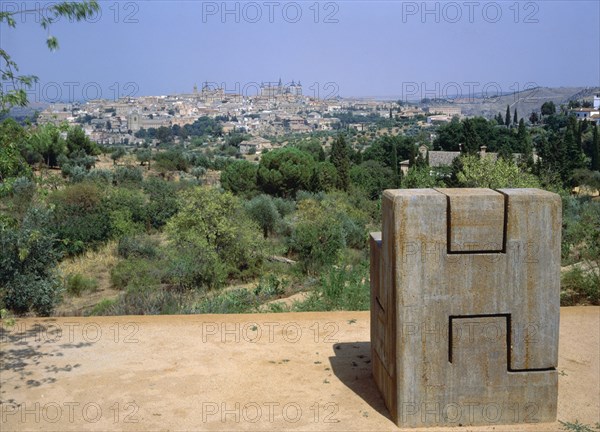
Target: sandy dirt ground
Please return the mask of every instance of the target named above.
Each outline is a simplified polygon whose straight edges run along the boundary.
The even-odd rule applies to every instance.
[[[247,430],[253,431],[302,430],[366,431],[396,430],[371,377],[368,312],[337,312],[239,315],[151,316],[30,319],[18,320],[14,327],[4,329],[1,335],[0,394],[0,430],[90,431],[111,430],[144,431],[206,430],[216,431]],[[600,308],[596,307],[561,308],[558,419],[592,425],[600,421]],[[557,422],[506,426],[492,424],[484,427],[455,427],[452,431],[559,431],[563,427]]]

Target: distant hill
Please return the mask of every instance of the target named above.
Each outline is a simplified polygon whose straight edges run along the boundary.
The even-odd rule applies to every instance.
[[[461,107],[463,115],[473,116],[478,115],[488,117],[492,117],[496,115],[500,112],[504,116],[506,109],[509,104],[512,115],[516,107],[519,117],[528,117],[531,112],[535,111],[539,112],[542,104],[548,101],[553,101],[557,107],[572,100],[592,100],[594,94],[600,92],[600,87],[560,87],[556,88],[546,87],[538,87],[533,89],[486,98],[480,95],[476,95],[469,99],[459,99],[437,100],[422,105],[429,107],[453,105]]]

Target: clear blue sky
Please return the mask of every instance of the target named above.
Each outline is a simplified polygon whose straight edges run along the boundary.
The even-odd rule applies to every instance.
[[[306,94],[353,96],[396,96],[414,92],[420,97],[459,91],[466,95],[471,91],[500,88],[507,92],[534,83],[543,86],[600,86],[600,1],[473,2],[321,1],[288,2],[284,1],[230,2],[225,5],[231,12],[223,16],[223,2],[184,1],[101,1],[102,13],[93,23],[70,23],[63,19],[51,28],[50,33],[59,39],[60,50],[49,53],[45,44],[47,33],[37,23],[33,13],[17,18],[17,29],[0,28],[0,47],[11,54],[23,73],[39,75],[40,86],[34,98],[51,101],[59,90],[65,100],[71,90],[76,99],[81,99],[84,85],[90,98],[99,91],[104,98],[112,98],[119,87],[119,94],[151,95],[190,92],[194,84],[205,81],[225,83],[227,90],[249,89],[253,83],[268,80],[301,80]],[[5,11],[23,7],[24,2],[1,0],[0,7]]]

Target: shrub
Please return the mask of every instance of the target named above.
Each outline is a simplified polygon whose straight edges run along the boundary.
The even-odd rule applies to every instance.
[[[141,183],[143,179],[143,174],[141,169],[137,167],[125,166],[120,166],[116,168],[114,174],[113,183],[116,185],[120,185],[137,184]]]
[[[32,201],[36,191],[36,183],[25,177],[17,177],[12,183],[12,202],[18,215],[23,215],[26,211]]]
[[[52,229],[56,236],[61,242],[61,246],[67,254],[72,255],[81,253],[87,249],[95,247],[109,239],[112,234],[112,230],[109,213],[103,203],[104,194],[98,186],[89,182],[68,185],[64,190],[56,191],[48,198],[49,203],[54,206],[53,222]]]
[[[78,273],[67,275],[65,282],[65,287],[67,292],[72,295],[79,296],[86,291],[96,291],[98,287],[98,281],[93,278],[88,278]]]
[[[143,183],[143,189],[149,197],[150,201],[146,206],[146,214],[147,220],[152,227],[158,229],[165,225],[170,218],[177,213],[179,206],[176,193],[176,185],[172,182],[168,182],[164,180],[156,178],[151,178]]]
[[[112,286],[116,289],[139,290],[144,290],[154,286],[159,286],[164,277],[164,269],[157,262],[144,259],[131,258],[119,262],[111,271],[110,277]]]
[[[117,299],[102,299],[99,303],[94,306],[89,315],[98,316],[107,315],[111,315],[111,310],[116,303],[117,303]]]
[[[222,292],[217,295],[208,297],[201,301],[192,308],[192,313],[207,313],[220,314],[243,313],[253,312],[259,305],[255,295],[246,289],[242,288],[237,288]]]
[[[597,263],[589,262],[586,267],[584,263],[584,268],[577,266],[566,272],[561,275],[561,305],[568,306],[582,304],[600,305],[600,267]]]
[[[279,296],[285,293],[284,285],[288,282],[284,279],[279,279],[275,274],[269,274],[269,275],[261,277],[259,283],[255,289],[254,292],[255,295],[261,297],[266,297],[266,298]]]
[[[296,226],[289,241],[289,246],[290,250],[298,254],[301,262],[301,266],[304,272],[308,274],[315,274],[324,266],[335,263],[338,259],[340,251],[345,247],[345,243],[343,230],[340,224],[336,221],[329,218],[313,223],[307,221],[301,222]]]
[[[177,248],[189,248],[196,251],[205,250],[202,257],[203,263],[217,263],[213,258],[213,254],[219,257],[220,262],[226,264],[227,271],[231,277],[250,277],[257,274],[262,264],[263,256],[262,245],[258,228],[245,213],[238,198],[228,192],[223,193],[216,189],[205,187],[197,187],[190,190],[184,191],[180,196],[180,212],[169,221],[167,228],[167,232]]]
[[[103,185],[111,185],[113,182],[113,173],[111,170],[101,169],[95,169],[90,171],[87,175],[87,179],[92,182]]]
[[[52,312],[60,300],[61,284],[58,278],[54,276],[43,277],[34,273],[17,273],[5,286],[4,302],[7,307],[17,313],[25,313],[30,311],[34,311],[42,316],[49,316]]]
[[[185,299],[177,293],[153,287],[153,289],[141,290],[132,290],[128,291],[123,295],[111,306],[105,312],[112,315],[145,315],[174,314],[181,313]]]
[[[293,213],[296,209],[296,202],[292,200],[288,200],[281,198],[274,198],[273,201],[277,210],[281,217],[287,216]]]
[[[364,310],[368,310],[370,306],[370,288],[368,276],[368,267],[364,265],[356,267],[344,268],[331,267],[326,274],[321,277],[319,285],[310,294],[306,301],[293,304],[293,310],[298,311],[315,311],[348,310],[355,311]]]
[[[223,285],[227,277],[227,265],[221,261],[215,251],[190,244],[181,244],[171,251],[170,258],[167,267],[167,281],[175,286],[178,290],[182,291],[196,289],[210,289],[217,288]]]
[[[62,285],[56,275],[55,270],[60,254],[55,247],[55,238],[48,232],[47,227],[50,222],[50,212],[40,208],[31,208],[24,217],[21,227],[0,226],[0,302],[18,314],[34,311],[41,315],[49,315],[60,299]]]
[[[136,236],[124,236],[119,240],[117,250],[118,255],[123,258],[144,258],[153,259],[157,257],[158,253],[158,241],[147,236],[141,235]]]

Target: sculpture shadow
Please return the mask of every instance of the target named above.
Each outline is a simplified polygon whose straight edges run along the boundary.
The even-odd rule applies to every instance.
[[[370,342],[355,342],[353,343],[338,343],[334,344],[334,348],[335,356],[329,357],[330,362],[333,373],[350,389],[364,400],[369,406],[382,415],[392,421],[390,414],[378,389],[372,376],[371,353],[371,346]]]

